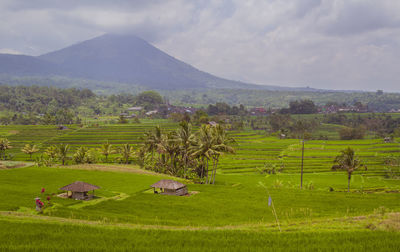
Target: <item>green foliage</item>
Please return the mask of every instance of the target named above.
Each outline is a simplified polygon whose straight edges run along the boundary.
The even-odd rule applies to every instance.
[[[130,163],[130,161],[131,157],[135,154],[134,149],[134,147],[129,144],[125,144],[121,146],[118,151],[120,155],[120,161],[126,164]]]
[[[73,156],[73,160],[76,164],[95,163],[98,161],[98,154],[96,150],[94,149],[90,149],[83,147],[81,147],[77,149]]]
[[[31,160],[32,160],[32,155],[40,150],[35,146],[37,145],[26,144],[21,150],[23,153],[28,154]]]
[[[68,155],[68,154],[70,147],[68,144],[62,144],[64,143],[57,145],[57,155],[60,160],[61,160],[63,166],[64,164],[65,166],[65,160],[67,159]]]
[[[344,140],[363,139],[365,134],[365,128],[361,127],[355,128],[351,128],[347,127],[339,130],[340,139]]]
[[[345,148],[347,149],[342,150],[338,156],[337,155],[334,161],[335,165],[332,166],[332,170],[344,170],[347,172],[348,176],[348,193],[350,190],[350,186],[351,176],[353,172],[362,167],[365,167],[367,170],[366,166],[355,156],[355,153],[353,149],[349,147]]]
[[[312,100],[310,100],[306,99],[308,100],[292,101],[289,104],[289,108],[287,109],[281,109],[280,113],[281,112],[283,114],[289,114],[287,113],[294,114],[312,114],[317,112],[318,110],[317,106],[316,106]]]
[[[142,106],[147,110],[155,108],[156,106],[164,103],[164,101],[160,94],[158,92],[154,91],[145,91],[141,93],[137,95],[137,96],[135,99],[135,104],[138,105]]]
[[[7,150],[12,148],[11,143],[7,138],[0,138],[0,159],[3,158],[3,160],[6,160],[7,157],[6,152]]]

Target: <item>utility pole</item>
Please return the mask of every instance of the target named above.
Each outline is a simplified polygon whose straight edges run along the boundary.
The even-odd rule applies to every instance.
[[[302,154],[301,169],[301,183],[300,187],[302,190],[303,180],[303,175],[304,159],[304,138],[303,136],[302,145]]]

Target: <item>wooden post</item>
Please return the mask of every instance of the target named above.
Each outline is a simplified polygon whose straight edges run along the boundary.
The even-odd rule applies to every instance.
[[[303,136],[302,145],[302,154],[301,169],[301,183],[300,187],[302,190],[303,180],[303,174],[304,158],[304,138]]]

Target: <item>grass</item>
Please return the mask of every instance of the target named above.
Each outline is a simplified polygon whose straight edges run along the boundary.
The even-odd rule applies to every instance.
[[[106,251],[125,250],[148,251],[320,251],[324,250],[337,251],[398,251],[400,247],[400,233],[383,231],[357,230],[347,230],[335,232],[329,231],[311,231],[279,233],[268,231],[259,232],[231,230],[209,231],[186,231],[152,230],[131,229],[123,227],[106,227],[99,225],[93,226],[82,224],[75,224],[51,222],[45,222],[34,220],[20,220],[4,218],[0,218],[0,226],[4,227],[0,231],[0,250],[56,250],[101,250]]]
[[[107,164],[12,168],[7,160],[9,168],[0,170],[0,250],[129,250],[152,251],[308,251],[334,250],[359,251],[398,251],[400,247],[400,204],[400,180],[384,179],[385,170],[384,159],[387,155],[400,156],[399,142],[386,144],[380,139],[372,139],[345,141],[337,140],[314,140],[306,142],[305,159],[304,189],[300,190],[300,176],[301,148],[300,141],[295,139],[281,139],[264,135],[261,131],[230,132],[238,142],[236,155],[224,155],[220,163],[215,185],[200,185],[181,180],[187,184],[189,191],[199,192],[189,197],[177,197],[148,193],[150,185],[161,179],[171,177],[143,170],[134,165]],[[33,142],[43,149],[52,144],[69,143],[73,150],[79,146],[96,147],[108,140],[115,145],[126,143],[138,145],[144,132],[160,124],[167,130],[174,130],[176,124],[161,120],[124,125],[113,124],[83,127],[69,126],[69,130],[61,131],[52,126],[0,126],[0,136],[7,136],[15,147],[7,152],[13,154],[15,160],[26,161],[29,157],[19,151],[23,144]],[[351,181],[351,193],[346,193],[347,177],[345,172],[331,172],[332,161],[339,151],[350,145],[368,166],[368,171],[355,172]],[[77,180],[85,181],[102,187],[95,192],[99,198],[89,203],[56,197],[61,192],[59,188]],[[284,164],[282,173],[267,176],[259,173],[258,169],[263,167],[265,162]],[[34,209],[34,198],[39,196],[43,199],[51,195],[51,206],[45,201],[46,207],[42,214],[37,214]],[[279,233],[272,210],[268,205],[268,196],[272,198],[283,232]],[[46,190],[43,195],[39,192],[43,186]],[[324,130],[331,131],[329,124]],[[268,191],[260,183],[267,187]]]

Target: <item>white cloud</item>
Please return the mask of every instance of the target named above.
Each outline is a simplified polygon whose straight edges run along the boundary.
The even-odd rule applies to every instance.
[[[380,89],[400,91],[400,76],[396,68],[400,62],[400,1],[394,0],[253,0],[249,1],[233,0],[222,0],[186,1],[182,0],[124,1],[56,1],[44,0],[32,2],[3,0],[0,4],[0,47],[35,55],[54,50],[107,32],[134,33],[142,37],[173,56],[193,65],[202,70],[227,78],[265,84],[275,84],[344,89]]]
[[[0,53],[5,54],[12,54],[19,55],[23,53],[16,50],[8,48],[0,48]]]

